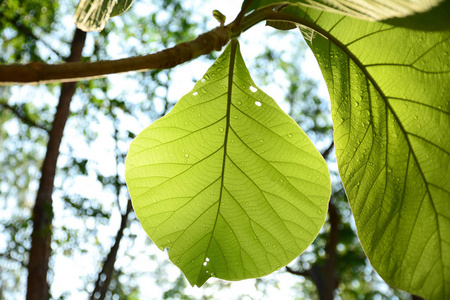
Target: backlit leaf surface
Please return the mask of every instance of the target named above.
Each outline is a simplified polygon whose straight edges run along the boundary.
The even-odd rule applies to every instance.
[[[296,15],[309,22],[312,29],[303,28],[303,34],[316,56],[322,69],[331,96],[336,152],[339,169],[355,219],[360,241],[371,263],[385,281],[397,287],[430,299],[450,299],[450,54],[450,31],[426,32],[393,27],[382,23],[374,23],[309,9],[302,10],[297,8]]]
[[[74,16],[74,20],[78,28],[85,31],[101,31],[105,26],[107,22],[111,17],[122,14],[130,8],[134,0],[80,0],[76,11]]]
[[[399,26],[417,29],[430,30],[438,30],[444,27],[450,30],[450,20],[449,16],[450,4],[450,0],[413,0],[409,1],[399,0],[355,0],[351,1],[345,0],[254,0],[250,9],[254,9],[277,3],[288,3],[292,5],[296,5],[305,9],[312,8],[361,19],[373,21],[382,21]]]
[[[290,117],[285,114],[273,100],[256,87],[252,80],[240,54],[238,42],[233,40],[221,56],[189,93],[179,100],[170,113],[155,122],[137,136],[131,145],[126,163],[126,178],[135,211],[143,227],[155,244],[161,249],[168,248],[169,259],[181,269],[191,284],[201,286],[210,276],[230,280],[237,280],[264,276],[288,264],[310,245],[324,223],[330,195],[330,179],[326,163],[306,135]]]

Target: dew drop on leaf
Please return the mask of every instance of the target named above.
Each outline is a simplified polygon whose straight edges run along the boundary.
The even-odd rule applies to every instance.
[[[255,105],[257,106],[261,106],[261,102],[259,101],[255,101]]]
[[[237,102],[237,105],[241,105],[242,103],[239,99]]]
[[[196,96],[198,95],[198,92],[195,92],[191,95]]]
[[[256,92],[257,90],[258,89],[253,86],[250,86],[250,90],[253,92]]]

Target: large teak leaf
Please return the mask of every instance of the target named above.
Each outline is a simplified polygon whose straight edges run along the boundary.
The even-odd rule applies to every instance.
[[[373,23],[311,9],[297,9],[287,11],[299,18],[299,23],[308,24],[309,28],[303,28],[304,36],[318,59],[330,92],[331,99],[337,160],[340,172],[355,219],[361,244],[373,266],[387,282],[397,287],[430,299],[450,299],[450,58],[450,31],[426,32],[393,27],[382,23]]]
[[[189,94],[185,95],[166,116],[156,121],[146,129],[132,142],[126,162],[126,178],[135,211],[145,230],[157,246],[162,249],[167,248],[170,260],[181,269],[191,284],[201,286],[210,277],[234,280],[264,276],[286,265],[310,245],[324,223],[330,195],[330,181],[327,165],[306,135],[291,118],[284,113],[274,101],[255,86],[241,57],[238,42],[235,39]]]

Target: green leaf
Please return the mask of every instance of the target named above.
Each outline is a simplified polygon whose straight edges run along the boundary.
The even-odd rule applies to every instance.
[[[279,3],[288,3],[299,6],[303,9],[315,8],[327,12],[336,13],[356,18],[373,21],[381,21],[398,26],[415,29],[428,30],[433,30],[450,29],[450,0],[437,0],[415,1],[393,0],[361,0],[357,1],[339,0],[255,0],[249,9],[257,9],[269,5]]]
[[[105,26],[107,22],[111,17],[122,14],[130,8],[134,0],[80,0],[80,1],[74,16],[74,21],[79,29],[86,31],[101,31]]]
[[[303,34],[317,57],[330,93],[333,117],[336,153],[339,169],[355,219],[361,243],[371,263],[385,281],[394,286],[430,299],[450,299],[450,56],[450,31],[428,32],[393,27],[385,24],[368,22],[310,9],[303,11],[297,8],[298,23],[308,24],[309,28],[303,27]]]
[[[133,4],[133,0],[121,0],[123,1],[118,1],[118,2],[114,7],[110,17],[118,16],[124,13],[131,8],[132,4]]]
[[[233,40],[223,53],[189,94],[184,96],[167,115],[158,120],[138,135],[131,145],[126,162],[126,180],[136,213],[143,227],[155,244],[161,249],[168,248],[169,259],[180,268],[192,285],[202,286],[210,276],[230,280],[237,280],[264,276],[288,264],[310,245],[324,223],[331,191],[329,173],[326,163],[306,135],[291,118],[282,111],[274,100],[256,88],[242,59],[237,41]]]

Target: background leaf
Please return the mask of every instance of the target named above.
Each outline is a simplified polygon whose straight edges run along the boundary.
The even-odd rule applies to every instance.
[[[241,57],[236,40],[225,51],[193,89],[178,102],[170,113],[158,120],[138,135],[131,145],[126,163],[126,178],[136,213],[147,233],[159,248],[169,248],[169,259],[183,271],[191,284],[200,286],[211,276],[229,280],[236,280],[264,276],[286,265],[310,245],[324,223],[331,191],[329,173],[325,162],[306,135],[291,118],[282,111],[274,101],[255,86]]]
[[[122,14],[130,8],[134,0],[80,0],[80,1],[74,16],[74,20],[78,28],[85,31],[101,31],[105,26],[107,22],[111,17]]]
[[[382,23],[373,23],[309,9],[304,11],[298,8],[289,12],[311,23],[310,28],[303,28],[303,34],[318,59],[330,92],[335,133],[336,153],[340,172],[356,222],[360,240],[371,263],[385,281],[397,287],[430,299],[445,299],[450,297],[450,139],[449,131],[450,125],[450,31],[426,32],[393,27]]]

